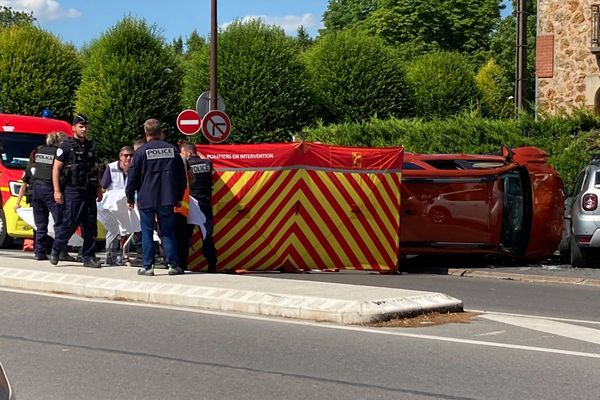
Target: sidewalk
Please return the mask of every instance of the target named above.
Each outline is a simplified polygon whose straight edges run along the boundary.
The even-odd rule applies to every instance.
[[[0,287],[74,295],[86,297],[197,308],[209,310],[226,311],[348,324],[356,324],[376,322],[397,317],[413,316],[429,312],[463,311],[462,301],[441,293],[352,285],[282,279],[268,279],[246,275],[190,273],[169,277],[166,269],[155,269],[155,277],[138,276],[134,267],[104,267],[100,269],[83,268],[80,263],[62,262],[56,267],[45,261],[35,261],[30,253],[0,251]]]
[[[483,278],[513,280],[527,282],[559,284],[574,284],[578,285],[600,287],[600,269],[588,268],[575,268],[567,266],[547,265],[539,265],[541,266],[486,268],[452,268],[447,270],[448,275],[476,278]]]

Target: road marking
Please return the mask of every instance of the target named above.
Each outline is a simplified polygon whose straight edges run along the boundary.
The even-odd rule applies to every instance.
[[[498,335],[506,333],[506,331],[504,330],[499,330],[501,331],[496,331],[479,334],[478,335],[474,335],[475,337],[490,336]]]
[[[582,325],[574,325],[561,322],[544,319],[527,317],[491,314],[482,314],[479,317],[489,320],[532,330],[548,333],[555,335],[596,344],[600,344],[600,330],[581,326]]]
[[[277,317],[270,317],[205,310],[153,304],[125,302],[114,300],[110,300],[91,298],[86,298],[69,295],[45,293],[15,289],[0,288],[1,291],[62,298],[72,300],[109,304],[118,304],[124,306],[141,307],[188,312],[210,315],[252,320],[312,327],[317,328],[338,330],[409,338],[480,346],[498,348],[513,350],[520,350],[578,357],[600,359],[600,353],[592,353],[531,346],[474,340],[422,334],[407,333],[396,330],[387,330],[357,326],[333,325],[335,324],[293,320]]]
[[[548,316],[532,315],[512,313],[495,312],[482,310],[472,310],[470,309],[465,311],[482,314],[491,315],[496,315],[509,316],[520,317],[541,319],[548,320],[565,322],[574,323],[581,323],[591,325],[600,325],[600,321],[573,319],[561,318]]]

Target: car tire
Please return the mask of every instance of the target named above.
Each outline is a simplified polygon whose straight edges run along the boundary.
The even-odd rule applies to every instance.
[[[3,210],[0,207],[0,248],[9,247],[12,243],[12,239],[9,235],[8,237],[6,218]]]
[[[590,248],[583,248],[579,247],[575,241],[573,236],[571,236],[570,241],[570,262],[573,267],[584,267],[589,265],[589,257],[588,257]]]

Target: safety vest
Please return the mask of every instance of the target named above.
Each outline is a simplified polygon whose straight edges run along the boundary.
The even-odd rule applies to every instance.
[[[185,166],[186,174],[186,186],[183,197],[180,207],[175,207],[174,212],[181,214],[187,218],[189,214],[189,210],[190,186],[189,178],[187,170],[187,162],[184,158],[180,158]]]
[[[182,202],[180,207],[175,207],[174,210],[176,213],[180,213],[181,214],[187,218],[189,214],[189,197],[190,199],[189,185],[185,190]]]

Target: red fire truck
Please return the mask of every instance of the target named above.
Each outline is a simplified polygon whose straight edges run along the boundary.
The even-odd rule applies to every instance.
[[[40,145],[44,144],[47,134],[56,131],[62,131],[71,136],[72,132],[71,125],[64,121],[48,118],[7,114],[0,114],[0,185],[1,199],[0,220],[0,248],[9,244],[13,238],[33,238],[33,229],[15,214],[14,207],[19,190],[22,184],[20,180],[27,165],[31,151]]]

